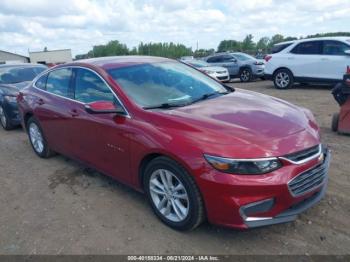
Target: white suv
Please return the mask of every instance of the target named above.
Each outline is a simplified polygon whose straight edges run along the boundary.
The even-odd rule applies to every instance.
[[[324,37],[322,38],[313,38],[293,41],[280,43],[275,45],[272,50],[272,54],[265,57],[266,62],[265,71],[265,78],[273,80],[276,88],[281,89],[291,88],[294,82],[305,83],[334,83],[342,80],[347,67],[350,65],[350,37]]]

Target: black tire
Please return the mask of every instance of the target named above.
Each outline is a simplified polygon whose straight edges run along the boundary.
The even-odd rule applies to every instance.
[[[152,208],[157,217],[165,224],[170,227],[176,230],[183,231],[193,230],[197,227],[203,222],[205,218],[205,214],[203,201],[199,190],[194,180],[183,167],[176,162],[166,157],[157,157],[148,164],[145,170],[143,178],[143,184],[145,193]],[[188,213],[184,220],[179,222],[174,222],[165,217],[158,209],[155,204],[152,198],[150,191],[151,178],[152,174],[159,169],[171,171],[182,184],[186,190],[189,202],[188,209]],[[174,210],[173,206],[171,210]]]
[[[246,82],[250,82],[253,78],[252,74],[252,70],[249,68],[242,68],[240,71],[239,75],[240,77],[240,81],[246,83]]]
[[[49,147],[46,139],[39,122],[33,117],[32,117],[30,118],[29,118],[26,124],[27,129],[27,133],[29,138],[30,143],[34,151],[39,157],[44,158],[48,158],[55,154],[54,153]],[[37,126],[42,138],[43,150],[40,152],[36,149],[32,141],[30,132],[30,128],[32,125],[36,125]]]
[[[339,113],[335,113],[334,115],[333,113],[332,122],[332,131],[334,132],[338,132],[339,120]]]
[[[287,69],[280,69],[274,73],[273,78],[274,85],[276,89],[288,89],[292,87],[294,83],[294,77],[291,71]]]
[[[14,126],[12,125],[6,112],[0,104],[0,117],[4,119],[0,119],[0,123],[4,130],[8,131],[14,129]]]

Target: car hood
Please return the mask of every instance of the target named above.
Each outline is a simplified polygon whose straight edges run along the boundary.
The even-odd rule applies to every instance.
[[[196,103],[192,105],[171,110],[159,111],[159,113],[168,115],[172,122],[172,126],[178,126],[182,133],[196,143],[200,143],[207,148],[212,148],[214,152],[222,151],[227,153],[226,146],[233,149],[232,154],[237,154],[234,148],[244,146],[250,153],[252,147],[256,149],[256,157],[283,155],[310,147],[319,143],[318,125],[312,120],[308,118],[304,110],[289,103],[279,99],[253,92],[236,89],[236,91],[227,95]],[[241,157],[244,157],[244,150],[241,150]],[[179,125],[175,125],[176,121]]]
[[[25,87],[30,84],[30,81],[25,81],[27,82],[23,82],[8,84],[0,84],[0,89],[4,94],[9,95],[17,95],[19,91]]]

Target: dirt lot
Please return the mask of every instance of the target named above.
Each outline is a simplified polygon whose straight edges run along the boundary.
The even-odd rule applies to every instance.
[[[316,116],[322,130],[323,142],[329,145],[333,152],[333,158],[330,171],[329,189],[325,199],[302,215],[293,223],[278,225],[246,231],[238,231],[205,224],[193,232],[187,233],[176,232],[161,224],[152,213],[143,196],[114,181],[61,156],[57,156],[48,160],[39,159],[32,151],[25,133],[20,129],[9,132],[0,131],[0,254],[349,254],[350,238],[350,137],[340,136],[331,132],[330,127],[332,113],[338,111],[338,106],[331,96],[329,87],[298,87],[292,90],[284,91],[275,90],[269,81],[246,84],[235,84],[235,86],[276,96],[301,106],[310,108]]]

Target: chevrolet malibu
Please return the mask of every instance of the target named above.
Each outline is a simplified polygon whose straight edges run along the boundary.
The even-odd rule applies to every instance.
[[[167,225],[178,230],[192,230],[206,220],[214,224],[244,229],[292,221],[300,213],[317,203],[325,194],[330,155],[326,147],[321,144],[318,125],[310,111],[269,96],[225,86],[192,67],[165,58],[128,56],[100,58],[79,61],[54,67],[38,76],[29,87],[23,89],[17,98],[22,118],[22,124],[28,133],[30,143],[38,157],[46,158],[56,152],[77,160],[138,190],[144,192],[156,216]]]

